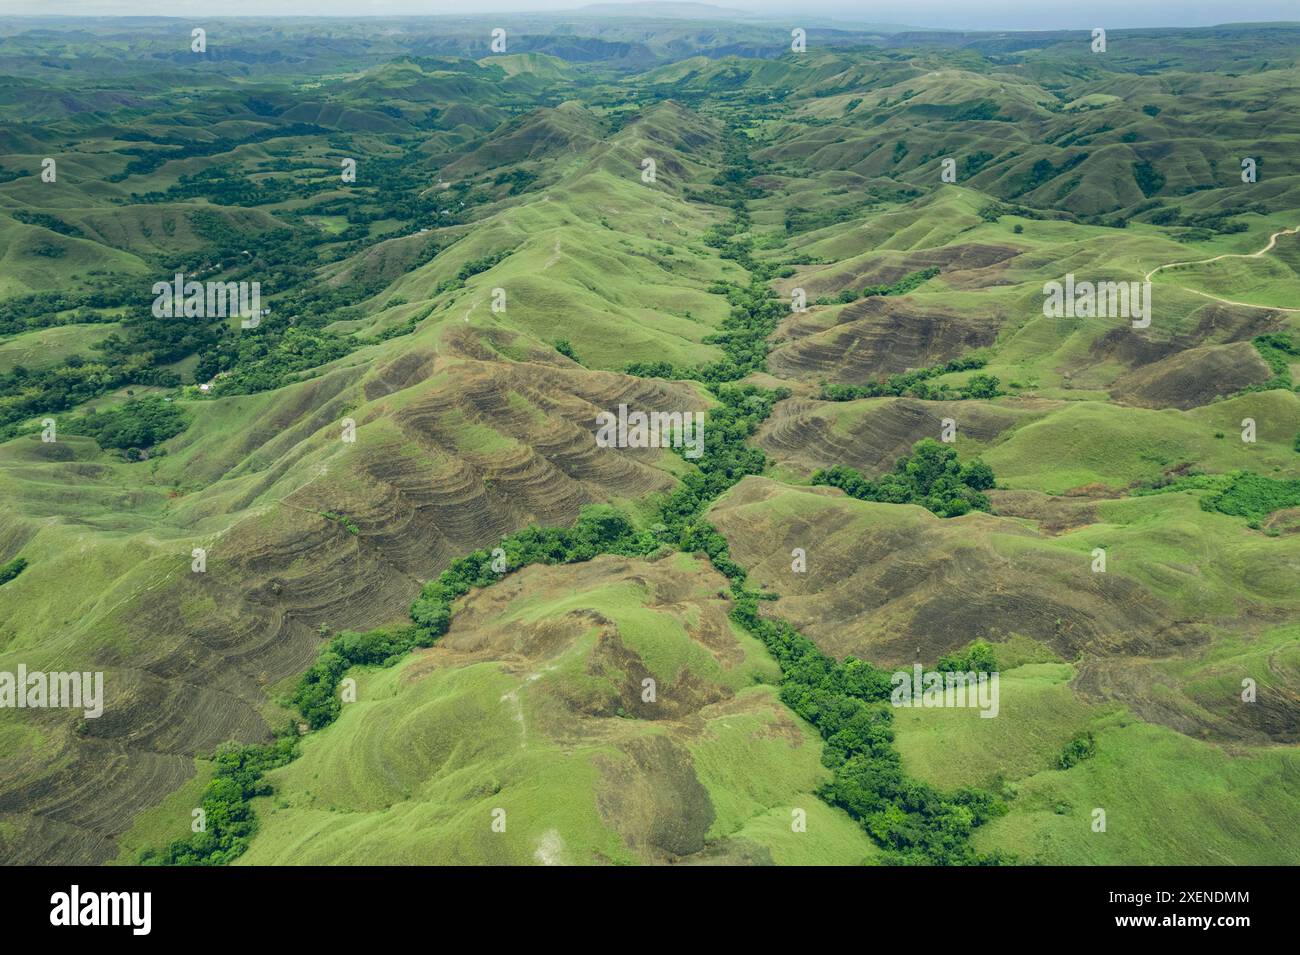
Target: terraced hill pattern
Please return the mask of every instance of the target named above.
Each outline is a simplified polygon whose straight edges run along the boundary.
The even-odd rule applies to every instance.
[[[953,33],[584,14],[366,20],[0,19],[0,862],[11,864],[1262,864],[1300,861],[1300,24],[1248,25],[1087,33]]]

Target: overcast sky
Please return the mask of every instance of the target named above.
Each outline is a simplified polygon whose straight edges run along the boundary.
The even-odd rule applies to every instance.
[[[830,17],[856,21],[979,30],[1117,28],[1139,26],[1201,26],[1227,22],[1300,20],[1300,0],[1082,0],[893,0],[853,2],[842,0],[722,0],[717,6],[782,16],[796,22],[800,15]],[[224,15],[368,16],[387,15],[478,14],[518,11],[574,10],[584,4],[579,0],[287,0],[23,0],[0,0],[0,15],[161,15],[165,16]]]

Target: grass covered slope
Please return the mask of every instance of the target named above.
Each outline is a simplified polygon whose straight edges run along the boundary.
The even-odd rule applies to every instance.
[[[826,34],[792,55],[786,28],[679,26],[538,17],[528,52],[485,57],[478,20],[439,31],[359,22],[229,24],[247,58],[188,60],[164,28],[21,31],[4,42],[11,74],[0,95],[0,667],[104,669],[112,706],[98,722],[64,710],[0,711],[0,861],[121,862],[189,837],[190,812],[237,754],[274,736],[302,756],[268,773],[246,862],[744,862],[983,861],[1247,861],[1256,843],[1295,856],[1285,812],[1300,724],[1295,685],[1300,478],[1295,239],[1300,203],[1296,27],[1114,32],[1106,57],[1089,55],[1084,34]],[[291,697],[340,632],[406,627],[412,602],[462,557],[531,525],[567,526],[593,501],[613,505],[655,541],[709,554],[530,567],[457,601],[450,633],[389,668],[355,668],[356,703],[323,686],[340,719],[297,741]],[[990,639],[1007,689],[999,719],[962,721],[968,712],[888,710],[877,671],[936,659]],[[952,425],[959,461],[986,464],[971,514],[891,492],[894,462]],[[260,280],[269,312],[255,331],[227,318],[155,319],[149,288],[179,271],[219,280]],[[708,413],[704,458],[594,444],[595,418],[619,407]],[[1043,315],[1043,284],[1064,277],[1152,283],[1152,321]],[[1109,848],[1086,828],[1095,807],[1150,836]],[[806,483],[821,469],[870,502]],[[58,182],[40,180],[42,157],[59,157]],[[1241,181],[1239,160],[1258,157],[1259,181]],[[1165,820],[1161,799],[1191,815]]]
[[[900,669],[934,662],[976,640],[988,640],[1001,673],[999,716],[985,720],[972,708],[894,709],[896,738],[905,771],[937,787],[983,786],[1006,799],[1009,812],[980,829],[972,842],[981,851],[1003,850],[1023,861],[1056,864],[1252,864],[1287,861],[1300,851],[1300,830],[1290,823],[1300,704],[1290,687],[1300,661],[1294,627],[1278,630],[1272,622],[1296,613],[1295,572],[1300,563],[1294,540],[1271,540],[1223,516],[1207,514],[1180,493],[1107,505],[1096,525],[1049,539],[1019,521],[973,514],[945,522],[916,507],[852,501],[831,488],[794,489],[750,477],[716,504],[710,515],[760,585],[781,595],[770,607],[836,655],[849,653]],[[1072,741],[1091,733],[1097,755],[1063,768],[1060,758]],[[1091,811],[1108,808],[1108,833],[1093,833]],[[790,554],[796,545],[806,550],[807,570],[793,573]],[[1094,545],[1107,549],[1107,572],[1091,571]],[[1240,772],[1257,798],[1239,808]],[[1242,701],[1243,679],[1258,686],[1258,700]]]
[[[523,864],[665,862],[747,862],[789,864],[860,864],[877,851],[860,829],[812,794],[830,775],[820,764],[821,740],[774,697],[775,667],[757,643],[730,623],[723,579],[701,561],[678,554],[649,561],[612,557],[560,568],[530,567],[464,599],[447,634],[434,646],[391,668],[354,671],[357,703],[346,703],[338,721],[305,742],[302,757],[268,777],[279,795],[260,801],[261,831],[240,863],[458,863]],[[807,832],[792,831],[794,809],[807,812]],[[504,832],[493,828],[496,810],[504,810]],[[649,702],[645,680],[655,681]]]
[[[1052,865],[1283,865],[1294,862],[1300,837],[1293,811],[1295,775],[1300,766],[1293,748],[1271,746],[1225,749],[1144,720],[1112,705],[1082,705],[1070,687],[1075,668],[1059,663],[1029,663],[1002,670],[1001,689],[1005,718],[984,720],[962,710],[899,710],[898,743],[908,770],[938,785],[952,786],[977,780],[998,786],[1008,798],[1009,814],[993,821],[973,838],[979,848],[1010,851],[1023,861]],[[1082,734],[1090,734],[1096,754],[1066,769],[1059,762],[1067,745]],[[1105,811],[1105,831],[1093,830],[1096,809]]]
[[[34,435],[7,443],[0,454],[0,485],[13,506],[0,523],[1,538],[33,564],[0,593],[7,621],[0,656],[4,666],[50,667],[67,658],[106,672],[107,686],[117,687],[116,729],[89,721],[84,732],[66,711],[46,710],[35,721],[12,709],[0,712],[2,724],[39,728],[48,749],[5,748],[6,788],[19,793],[49,777],[78,781],[92,795],[70,804],[52,793],[19,802],[28,811],[12,815],[6,851],[38,860],[48,851],[116,855],[109,840],[131,824],[123,805],[137,811],[193,773],[192,758],[231,738],[253,740],[278,721],[272,687],[310,665],[323,627],[363,627],[402,616],[423,579],[464,549],[484,544],[535,519],[564,524],[591,500],[630,500],[670,488],[680,460],[653,448],[628,456],[596,453],[585,424],[620,400],[665,408],[698,401],[691,390],[585,371],[556,356],[553,365],[468,360],[434,375],[431,362],[402,361],[396,342],[385,345],[390,358],[269,393],[200,403],[186,432],[166,443],[167,455],[132,464],[76,435],[47,445]],[[354,444],[340,441],[340,420],[349,413],[361,423]],[[44,831],[60,820],[69,842],[49,843]],[[207,549],[206,571],[192,572],[192,550]],[[94,574],[81,570],[91,554]]]

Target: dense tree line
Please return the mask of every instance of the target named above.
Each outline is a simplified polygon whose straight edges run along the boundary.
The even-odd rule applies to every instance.
[[[61,423],[60,430],[65,434],[92,436],[102,449],[147,449],[181,432],[188,426],[189,418],[176,404],[155,396],[134,400],[100,411],[72,417]]]
[[[760,639],[782,667],[781,701],[818,729],[824,740],[823,763],[834,773],[818,793],[826,801],[847,811],[886,852],[886,861],[898,864],[993,864],[1010,861],[1000,854],[980,855],[970,845],[969,838],[974,829],[1007,810],[989,792],[967,787],[948,795],[905,775],[893,738],[890,673],[850,656],[841,663],[826,655],[788,623],[759,615],[759,601],[770,596],[745,589],[743,572],[728,558],[725,541],[713,531],[710,555],[721,572],[731,572],[736,603],[731,618]]]
[[[941,364],[890,375],[883,380],[860,386],[823,382],[820,393],[821,399],[832,401],[849,401],[867,398],[905,395],[925,400],[954,400],[987,399],[1001,395],[1000,380],[995,376],[984,374],[973,375],[963,387],[953,388],[945,384],[936,386],[928,384],[929,380],[945,374],[984,367],[985,360],[974,357],[957,359]]]
[[[282,126],[270,126],[236,139],[218,138],[206,141],[184,134],[168,137],[162,137],[139,132],[127,134],[134,141],[147,142],[154,146],[163,148],[128,147],[118,152],[133,157],[120,172],[107,177],[109,182],[120,182],[137,175],[148,175],[172,160],[207,157],[233,151],[245,144],[265,142],[274,138],[322,135],[328,133],[327,129],[311,124],[295,123]],[[235,204],[223,202],[225,195],[219,190],[209,192],[189,190],[185,184],[194,177],[181,176],[181,185],[172,187],[165,193],[154,192],[131,196],[134,202],[163,202],[197,195],[205,197],[217,204]]]
[[[184,839],[174,841],[161,851],[145,848],[137,858],[141,864],[162,865],[218,865],[227,863],[243,853],[256,830],[256,819],[249,804],[253,797],[270,794],[271,788],[262,778],[265,772],[286,764],[297,755],[297,733],[285,729],[271,744],[246,746],[226,745],[213,754],[214,774],[206,786],[201,801],[205,829]]]
[[[178,383],[175,376],[150,367],[145,356],[137,356],[120,362],[89,361],[75,354],[62,364],[34,370],[20,364],[0,376],[0,440],[5,440],[25,430],[33,430],[33,426],[24,427],[23,423],[36,416],[64,411],[126,384],[135,383],[166,385]]]
[[[130,303],[147,304],[148,300],[141,290],[133,290],[130,284],[115,280],[91,290],[79,292],[43,292],[6,299],[0,302],[0,335],[15,334],[35,329],[71,324],[110,323],[117,320],[115,316],[102,316],[99,310],[113,309]]]

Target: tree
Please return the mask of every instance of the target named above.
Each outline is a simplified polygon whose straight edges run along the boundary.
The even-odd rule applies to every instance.
[[[995,484],[995,478],[991,467],[978,458],[963,467],[961,475],[962,483],[976,490],[984,491],[993,488]]]
[[[995,376],[981,373],[972,376],[967,383],[965,389],[967,396],[973,399],[990,399],[996,397],[1001,393],[999,389],[1000,379]]]

